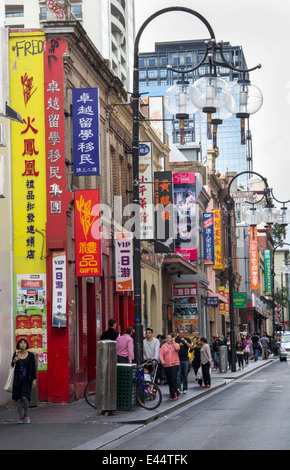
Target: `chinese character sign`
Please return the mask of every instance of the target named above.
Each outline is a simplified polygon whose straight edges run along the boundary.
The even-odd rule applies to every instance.
[[[216,269],[223,269],[222,256],[222,238],[221,221],[221,217],[220,210],[216,209],[212,211],[214,215],[214,246],[215,262],[213,268]]]
[[[73,144],[74,166],[74,175],[79,176],[96,175],[100,175],[99,127],[99,93],[98,88],[85,88],[81,89],[72,89],[73,107]]]
[[[116,291],[133,291],[133,237],[132,233],[128,232],[115,232],[115,251],[116,273]]]
[[[75,191],[75,249],[76,271],[76,276],[82,277],[101,276],[101,253],[100,230],[100,193],[98,189],[94,190],[81,190]]]
[[[67,298],[67,289],[66,280],[67,276],[66,271],[66,257],[65,252],[59,252],[55,251],[52,255],[53,288],[52,309],[52,327],[62,328],[66,327],[67,313],[66,314]]]
[[[251,282],[251,290],[255,290],[259,289],[259,261],[258,250],[257,231],[257,227],[250,227],[249,231],[250,243],[250,260]]]
[[[223,314],[224,316],[226,313],[226,304],[224,302],[220,302],[219,307],[219,314]],[[219,286],[218,291],[221,296],[225,297],[225,287],[220,287]]]
[[[204,264],[207,265],[214,265],[214,217],[213,212],[209,212],[207,213],[203,213],[203,237],[204,259]]]
[[[155,214],[155,253],[172,253],[175,251],[174,236],[174,224],[173,195],[172,172],[168,171],[163,172],[154,172],[154,192]]]
[[[174,332],[177,333],[181,327],[185,329],[186,335],[190,335],[198,333],[198,320],[197,297],[198,291],[197,287],[197,283],[173,283],[174,318]]]
[[[154,239],[154,222],[153,199],[153,183],[152,160],[152,142],[144,142],[139,144],[139,181],[140,217],[140,240],[150,240]]]
[[[197,240],[196,207],[195,200],[196,196],[195,175],[194,173],[173,173],[174,191],[174,221],[175,243],[175,251],[181,254],[183,258],[192,261],[197,260]]]

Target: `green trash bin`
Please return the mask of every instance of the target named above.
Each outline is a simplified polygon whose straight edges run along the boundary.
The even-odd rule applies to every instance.
[[[117,364],[117,411],[133,411],[136,405],[136,364]]]

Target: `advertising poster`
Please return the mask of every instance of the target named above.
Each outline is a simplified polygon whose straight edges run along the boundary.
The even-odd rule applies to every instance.
[[[133,234],[130,232],[115,232],[115,242],[116,264],[116,291],[133,291]]]
[[[97,189],[93,190],[79,190],[75,191],[75,254],[76,276],[80,277],[101,276],[101,252],[100,229],[100,191]]]
[[[154,240],[154,215],[153,192],[153,163],[152,142],[143,142],[139,144],[139,183],[140,181],[139,189],[140,211],[140,240]]]
[[[173,283],[173,293],[174,309],[173,313],[174,325],[174,333],[177,334],[180,328],[184,328],[187,336],[190,335],[198,334],[198,312],[197,289],[197,283]]]
[[[155,253],[175,253],[174,234],[174,220],[173,199],[173,195],[172,172],[168,171],[163,172],[154,172],[154,193],[155,215],[155,240],[154,244],[155,248]]]
[[[73,144],[74,166],[74,175],[79,176],[100,175],[100,154],[99,131],[99,92],[98,88],[81,88],[81,89],[72,89],[73,107]]]
[[[271,268],[271,250],[269,249],[265,249],[264,252],[264,266],[265,286],[265,295],[272,295],[272,287]]]
[[[197,237],[196,214],[196,194],[195,173],[173,173],[174,191],[174,217],[175,249],[185,260],[196,261],[197,259]]]
[[[207,265],[214,265],[215,254],[214,251],[214,217],[213,212],[209,212],[207,213],[203,213],[203,237],[204,259],[204,264]]]
[[[63,328],[67,326],[67,289],[66,280],[67,276],[66,271],[66,257],[65,252],[57,252],[57,251],[53,253],[52,258],[53,287],[52,308],[52,327]]]
[[[15,313],[14,317],[15,333],[15,344],[20,338],[24,338],[28,341],[30,348],[28,349],[38,355],[38,370],[42,371],[47,370],[47,317],[46,296],[47,292],[46,285],[46,274],[25,274],[15,276]]]

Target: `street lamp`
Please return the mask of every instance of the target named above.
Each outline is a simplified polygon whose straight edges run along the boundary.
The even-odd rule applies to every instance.
[[[196,11],[185,7],[169,7],[158,11],[149,17],[142,25],[137,34],[134,45],[134,62],[133,85],[133,142],[132,146],[133,164],[133,201],[135,208],[135,231],[133,242],[134,260],[133,258],[134,278],[134,325],[135,333],[134,350],[136,363],[141,364],[143,357],[143,330],[141,322],[141,272],[140,268],[141,260],[140,237],[140,209],[139,186],[139,103],[141,95],[139,91],[139,47],[140,39],[145,29],[155,18],[166,13],[178,11],[191,14],[199,19],[206,27],[211,38],[205,42],[205,54],[199,63],[189,70],[183,71],[169,67],[175,72],[182,74],[181,80],[170,90],[165,95],[165,105],[170,112],[180,119],[181,135],[183,135],[184,119],[198,110],[206,114],[207,118],[207,135],[211,139],[211,125],[214,124],[215,143],[217,126],[222,121],[217,115],[232,99],[229,88],[226,83],[218,77],[217,72],[218,67],[225,67],[239,73],[247,74],[251,71],[261,67],[260,64],[251,69],[238,69],[227,62],[223,50],[223,42],[216,43],[214,31],[206,19]],[[190,86],[185,78],[185,73],[189,73],[208,63],[210,73]],[[223,61],[216,60],[218,52]],[[247,97],[244,93],[244,103],[247,104]],[[195,107],[189,104],[189,97],[192,102]]]

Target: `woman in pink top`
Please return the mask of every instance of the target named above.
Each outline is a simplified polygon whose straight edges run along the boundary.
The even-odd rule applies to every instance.
[[[166,343],[161,347],[160,352],[160,360],[162,365],[163,365],[169,387],[170,396],[169,397],[170,400],[176,400],[178,396],[177,380],[179,368],[179,354],[178,352],[180,348],[179,344],[175,342],[172,334],[168,334],[166,338]]]

